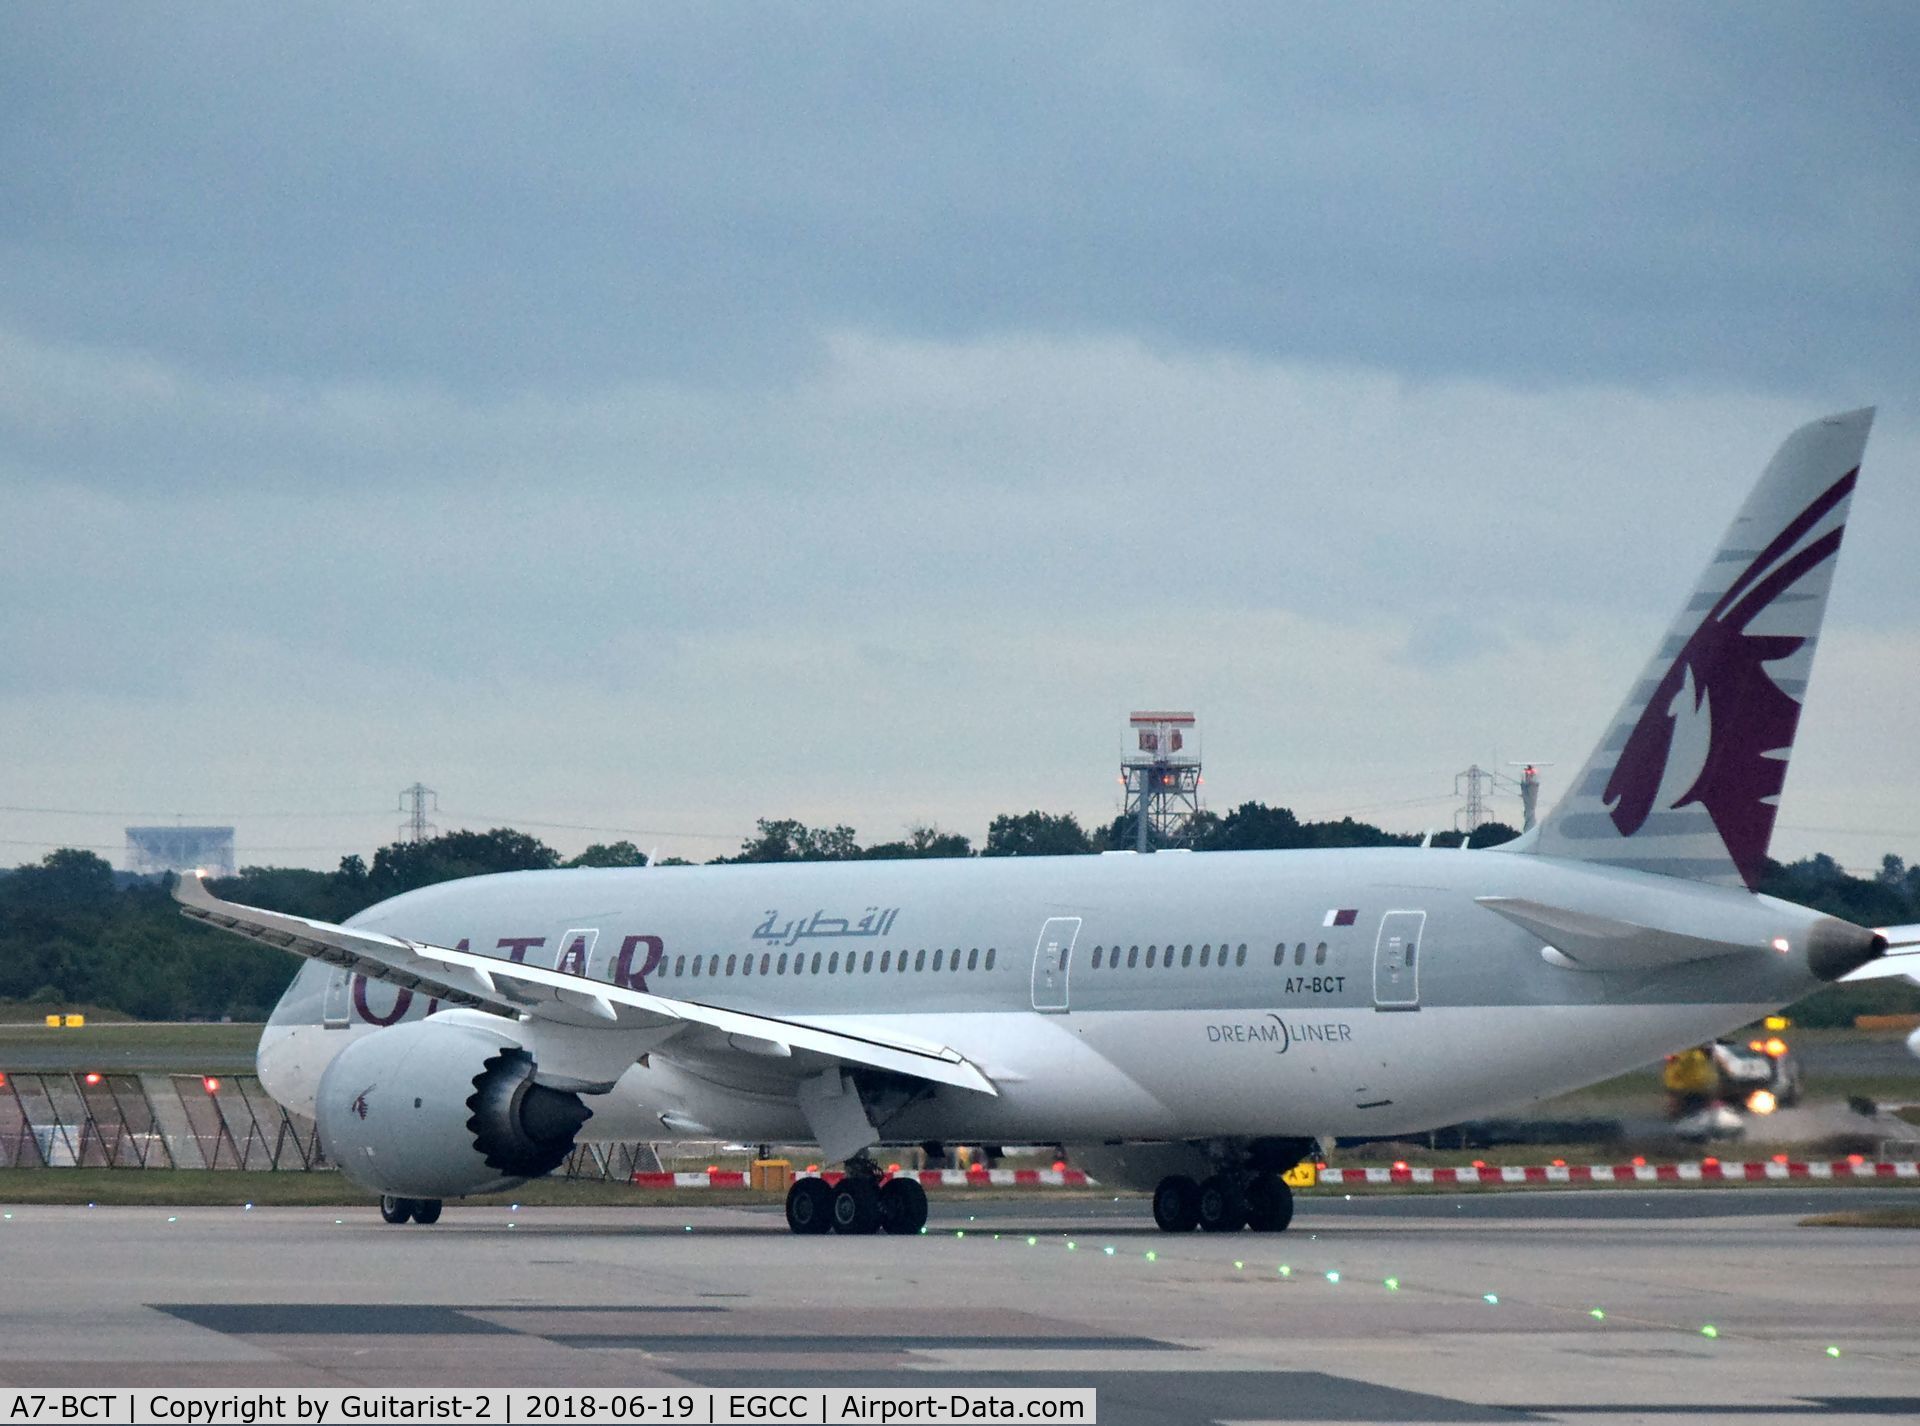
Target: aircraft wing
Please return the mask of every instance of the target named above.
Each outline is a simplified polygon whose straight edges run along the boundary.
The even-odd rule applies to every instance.
[[[976,1066],[952,1049],[873,1028],[854,1033],[642,992],[578,975],[223,901],[214,897],[197,872],[177,877],[173,895],[188,918],[452,1004],[495,1014],[590,1028],[654,1028],[677,1022],[702,1025],[742,1040],[821,1054],[840,1061],[993,1095],[996,1087]]]
[[[1885,938],[1887,945],[1882,955],[1844,976],[1842,980],[1852,982],[1902,974],[1920,984],[1920,924],[1876,928],[1876,934]]]

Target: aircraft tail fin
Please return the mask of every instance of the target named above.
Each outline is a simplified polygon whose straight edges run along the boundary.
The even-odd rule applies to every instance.
[[[1812,422],[1788,436],[1747,498],[1661,644],[1562,801],[1512,850],[1610,864],[1735,886],[1755,887],[1766,856],[1851,497],[1874,412],[1867,408]]]

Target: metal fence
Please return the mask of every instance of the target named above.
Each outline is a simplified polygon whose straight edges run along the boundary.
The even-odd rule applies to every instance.
[[[297,1171],[331,1170],[311,1119],[284,1109],[267,1095],[254,1075],[133,1074],[0,1071],[0,1168],[90,1168]],[[629,1181],[634,1173],[659,1170],[659,1157],[650,1143],[590,1143],[576,1148],[561,1171],[563,1177]]]

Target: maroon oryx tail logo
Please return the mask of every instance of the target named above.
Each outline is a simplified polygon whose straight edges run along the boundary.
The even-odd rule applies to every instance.
[[[1734,864],[1750,889],[1757,882],[1777,810],[1772,800],[1782,788],[1801,705],[1775,682],[1763,666],[1794,654],[1813,636],[1755,635],[1747,627],[1803,577],[1837,554],[1844,531],[1844,523],[1796,550],[1799,541],[1852,492],[1858,473],[1857,466],[1808,505],[1743,571],[1706,614],[1658,684],[1626,742],[1602,795],[1623,838],[1636,834],[1652,812],[1699,804],[1708,811]],[[1672,753],[1677,711],[1705,715],[1708,727],[1705,761],[1695,781],[1665,808],[1654,807]],[[1691,707],[1681,708],[1690,689]]]
[[[369,1112],[368,1096],[376,1085],[371,1085],[359,1092],[350,1103],[350,1110],[362,1121],[367,1119]]]

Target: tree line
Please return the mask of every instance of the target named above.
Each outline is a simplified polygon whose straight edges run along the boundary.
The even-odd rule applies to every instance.
[[[54,1008],[84,1003],[148,1019],[263,1019],[298,968],[294,960],[180,918],[161,879],[128,877],[89,850],[63,849],[0,876],[0,1000]],[[641,867],[649,860],[631,841],[595,844],[571,860],[524,831],[500,827],[486,832],[461,831],[378,848],[371,861],[349,854],[334,871],[254,866],[212,884],[218,896],[247,904],[335,923],[404,891],[477,874],[564,867]],[[714,858],[711,864],[926,858],[1080,855],[1133,847],[1134,827],[1128,818],[1088,830],[1074,815],[1033,811],[994,817],[982,845],[932,825],[912,826],[904,837],[863,845],[852,826],[813,827],[794,819],[763,819],[734,855]],[[1873,877],[1854,876],[1825,854],[1786,864],[1769,861],[1760,890],[1869,926],[1920,922],[1920,870],[1890,854]],[[1196,852],[1413,845],[1420,839],[1353,820],[1305,821],[1286,808],[1248,801],[1224,813],[1200,813],[1191,830]],[[1896,978],[1823,990],[1796,1009],[1802,1024],[1845,1024],[1858,1013],[1920,1011],[1920,989]],[[1518,833],[1494,822],[1473,832],[1473,847],[1495,846]],[[1451,833],[1436,842],[1458,845]]]

